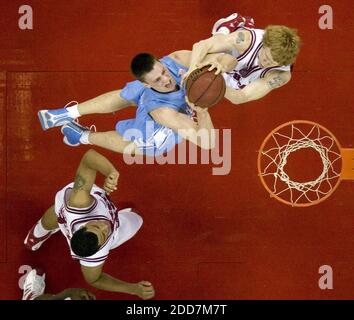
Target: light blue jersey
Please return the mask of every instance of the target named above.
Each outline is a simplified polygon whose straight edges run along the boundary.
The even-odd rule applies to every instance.
[[[127,84],[123,89],[120,94],[123,99],[134,102],[137,105],[136,118],[120,121],[116,125],[116,130],[124,137],[129,140],[134,142],[143,153],[150,156],[157,156],[169,151],[177,144],[181,142],[183,138],[176,133],[171,129],[159,124],[151,117],[149,113],[154,110],[161,107],[167,107],[188,115],[192,115],[192,111],[185,101],[185,89],[180,87],[178,91],[167,93],[160,93],[150,88],[145,87],[140,81],[136,80]],[[187,71],[188,69],[167,56],[159,60],[163,65],[167,67],[177,84],[181,85],[181,76],[179,73],[181,69]]]

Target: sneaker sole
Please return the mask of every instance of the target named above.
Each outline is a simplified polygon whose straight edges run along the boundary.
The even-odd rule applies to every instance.
[[[47,124],[47,122],[44,115],[45,112],[49,110],[44,110],[42,111],[38,111],[38,113],[37,113],[42,129],[45,131],[50,128]]]
[[[72,147],[76,147],[80,145],[80,144],[81,143],[73,144],[68,141],[66,136],[64,136],[63,140],[64,144],[65,144]]]
[[[37,112],[38,116],[42,129],[45,131],[51,128],[62,126],[73,121],[72,119],[70,120],[62,120],[58,121],[55,125],[51,125],[51,127],[48,123],[48,120],[46,119],[45,114],[46,114],[48,110],[42,110]]]

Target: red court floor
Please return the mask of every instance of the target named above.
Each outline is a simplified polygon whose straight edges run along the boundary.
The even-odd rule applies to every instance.
[[[128,72],[130,59],[139,52],[151,52],[160,57],[179,49],[191,49],[194,42],[209,36],[212,25],[219,18],[237,12],[254,17],[258,29],[271,24],[284,24],[298,29],[303,43],[290,83],[260,100],[235,107],[225,100],[210,110],[215,128],[232,128],[232,169],[227,176],[212,176],[211,165],[125,165],[121,155],[101,150],[120,170],[119,190],[111,198],[119,204],[134,204],[145,220],[141,231],[131,240],[111,253],[104,270],[120,279],[135,282],[148,279],[155,285],[157,299],[354,299],[354,220],[353,181],[343,181],[333,195],[320,204],[305,208],[294,208],[269,197],[257,174],[257,152],[264,138],[272,129],[285,122],[300,119],[315,121],[332,131],[344,147],[354,148],[354,76],[353,2],[348,0],[326,2],[333,7],[333,30],[321,30],[318,25],[320,6],[325,3],[319,0],[295,1],[279,0],[230,1],[192,0],[166,1],[109,0],[27,1],[33,10],[33,30],[19,30],[18,25],[20,0],[0,0],[0,9],[0,177],[0,299],[19,299],[22,293],[18,286],[20,266],[40,267],[47,272],[47,291],[56,292],[68,287],[88,287],[82,279],[78,263],[71,259],[63,235],[54,235],[37,253],[29,252],[22,246],[26,233],[53,202],[55,193],[73,178],[80,158],[88,147],[71,148],[63,144],[58,128],[43,133],[36,115],[38,109],[60,107],[72,100],[82,101],[121,87],[133,78]],[[112,129],[118,119],[132,117],[134,108],[112,115],[100,115],[83,118],[82,124],[95,123],[100,131]],[[327,264],[333,268],[333,290],[321,290],[318,285],[319,267]],[[98,299],[127,299],[133,297],[125,295],[94,290]],[[298,164],[300,169],[308,165],[306,161]]]

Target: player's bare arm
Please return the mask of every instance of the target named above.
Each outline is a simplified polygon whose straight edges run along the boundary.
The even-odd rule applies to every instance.
[[[81,270],[84,277],[87,283],[96,288],[102,290],[108,291],[125,293],[138,296],[143,299],[150,299],[154,297],[155,293],[154,289],[151,283],[147,281],[142,281],[138,283],[130,283],[114,278],[111,276],[102,272],[104,263],[96,267],[91,267],[81,266]]]
[[[238,63],[236,58],[231,55],[224,53],[226,54],[208,54],[204,60],[196,66],[201,69],[203,66],[210,65],[209,71],[215,70],[215,74],[217,74],[225,72],[230,72],[236,68],[237,64]]]
[[[111,162],[105,157],[94,150],[90,148],[84,155],[77,170],[73,189],[70,195],[69,200],[69,205],[79,208],[89,206],[93,201],[92,197],[90,196],[90,192],[95,181],[97,171],[106,177],[104,188],[108,193],[115,191],[119,175],[119,174]]]
[[[161,107],[151,112],[151,116],[153,117],[155,121],[162,125],[170,128],[179,134],[185,139],[188,140],[204,149],[212,149],[215,144],[215,140],[214,127],[210,116],[206,109],[198,108],[196,113],[197,115],[197,122],[193,121],[190,117],[182,113],[180,113],[170,108],[165,107]]]
[[[291,80],[291,72],[289,71],[280,71],[278,72],[272,72],[264,78],[266,82],[269,89],[273,90],[279,88],[283,86]]]
[[[231,55],[227,54],[218,53],[216,54],[208,54],[198,66],[199,67],[206,65],[212,65],[212,69],[217,68],[215,67],[221,66],[222,70],[218,72],[230,72],[236,67],[237,63],[237,59]],[[176,51],[170,54],[169,56],[180,64],[186,67],[190,67],[191,57],[191,51],[187,50],[179,50],[181,51]]]
[[[279,88],[283,86],[290,81],[291,77],[291,72],[287,71],[273,71],[268,74],[263,78],[258,79],[248,85],[244,89],[237,90],[227,87],[226,89],[225,98],[232,102],[234,104],[240,104],[259,99],[265,96],[275,89]]]
[[[193,45],[192,54],[190,63],[190,67],[189,71],[194,70],[205,58],[207,54],[214,53],[226,53],[231,52],[235,50],[241,55],[249,46],[251,40],[250,31],[242,29],[226,35],[219,34],[198,42]]]

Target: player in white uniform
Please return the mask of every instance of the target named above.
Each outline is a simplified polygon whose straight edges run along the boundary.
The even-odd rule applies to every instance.
[[[128,283],[114,278],[102,272],[103,266],[111,250],[119,246],[134,236],[141,226],[143,222],[142,218],[130,209],[118,210],[108,196],[112,192],[116,189],[119,173],[108,159],[93,150],[89,150],[83,157],[77,170],[75,182],[67,185],[55,195],[55,203],[32,228],[25,239],[25,246],[32,251],[37,250],[53,234],[60,230],[66,238],[73,258],[79,260],[84,278],[93,287],[103,290],[133,294],[147,300],[154,296],[154,289],[151,283],[147,281],[142,281],[138,283]],[[106,177],[103,190],[94,184],[97,171]]]
[[[245,18],[236,13],[228,17],[221,19],[215,23],[212,32],[212,37],[194,44],[189,71],[184,75],[187,77],[191,71],[200,66],[205,65],[200,63],[208,53],[229,53],[237,59],[238,63],[232,72],[226,72],[221,65],[215,62],[210,69],[216,68],[216,74],[222,72],[227,85],[225,96],[228,100],[235,104],[239,104],[258,99],[263,97],[273,90],[282,86],[291,80],[291,66],[294,62],[299,51],[300,39],[297,34],[297,31],[284,26],[269,26],[264,30],[251,28],[254,24],[253,19]]]

